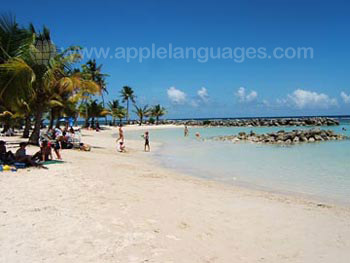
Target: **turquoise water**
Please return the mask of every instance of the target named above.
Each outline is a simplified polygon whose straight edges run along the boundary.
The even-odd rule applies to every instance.
[[[150,131],[151,142],[156,141],[163,143],[161,149],[154,154],[156,159],[164,166],[182,171],[199,177],[212,179],[224,182],[266,189],[279,192],[299,194],[310,196],[316,199],[328,200],[350,204],[350,141],[334,141],[286,146],[263,145],[259,144],[209,141],[199,141],[195,139],[194,132],[200,132],[202,138],[220,135],[232,135],[242,131],[249,132],[263,133],[281,130],[308,129],[304,127],[268,127],[261,128],[242,127],[225,128],[190,128],[190,135],[187,139],[183,137],[183,129],[163,129]],[[350,123],[343,123],[337,127],[320,127],[327,129],[331,129],[339,133],[350,135]],[[139,138],[141,132],[129,132],[126,137],[132,139]],[[342,131],[342,127],[347,127],[347,132]]]

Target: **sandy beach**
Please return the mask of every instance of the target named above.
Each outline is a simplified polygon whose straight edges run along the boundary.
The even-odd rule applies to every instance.
[[[128,153],[117,153],[115,139],[111,136],[118,131],[113,128],[101,132],[83,131],[83,141],[92,146],[92,151],[64,150],[62,154],[66,163],[48,165],[49,170],[31,168],[15,172],[0,172],[0,262],[158,262],[165,263],[226,262],[266,262],[345,263],[350,261],[350,209],[333,205],[321,205],[304,199],[237,187],[204,180],[162,168],[150,154],[143,152],[142,141],[126,141]],[[27,150],[32,153],[37,149],[31,145]],[[126,133],[131,129],[140,129],[135,126],[124,129]],[[152,141],[152,150],[156,150],[156,144]]]

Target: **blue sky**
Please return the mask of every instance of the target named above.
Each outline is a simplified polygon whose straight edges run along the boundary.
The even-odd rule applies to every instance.
[[[159,47],[167,47],[171,43],[174,47],[215,48],[265,48],[269,56],[276,47],[286,48],[311,47],[313,51],[313,58],[303,59],[246,59],[240,64],[231,59],[210,59],[204,64],[193,58],[183,59],[146,59],[141,63],[136,59],[129,61],[109,57],[96,59],[110,76],[107,80],[109,92],[108,99],[118,98],[121,86],[128,85],[134,88],[140,104],[152,104],[159,103],[168,108],[168,118],[201,117],[269,116],[335,114],[350,114],[350,100],[349,66],[350,58],[350,4],[345,1],[302,1],[296,0],[212,1],[68,1],[22,1],[14,0],[1,2],[1,12],[11,12],[16,15],[18,22],[23,25],[33,22],[38,29],[44,24],[51,29],[53,40],[59,46],[79,45],[88,48],[110,48],[112,55],[116,47],[151,47],[152,43]]]

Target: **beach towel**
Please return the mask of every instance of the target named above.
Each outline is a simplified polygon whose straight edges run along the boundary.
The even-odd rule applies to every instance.
[[[63,164],[64,162],[65,161],[55,160],[51,160],[47,161],[46,160],[43,164],[42,162],[43,165],[58,164]]]

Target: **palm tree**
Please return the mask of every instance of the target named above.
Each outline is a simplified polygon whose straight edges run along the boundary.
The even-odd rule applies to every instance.
[[[81,56],[77,53],[73,53],[70,51],[77,51],[78,47],[72,47],[62,52],[57,52],[51,41],[50,32],[45,26],[42,33],[37,33],[32,25],[26,30],[32,35],[32,42],[28,45],[23,45],[28,49],[23,51],[11,52],[15,55],[8,56],[0,66],[0,100],[5,101],[12,106],[17,104],[19,100],[25,98],[25,101],[30,107],[31,114],[34,118],[34,129],[29,139],[29,143],[37,144],[38,142],[43,115],[48,110],[54,108],[63,108],[65,102],[68,97],[86,93],[86,91],[100,92],[100,87],[90,79],[80,74],[71,71],[70,66],[80,60]],[[11,28],[15,28],[14,24]]]
[[[108,103],[108,108],[110,112],[110,115],[112,115],[113,121],[113,126],[115,126],[115,122],[116,116],[112,113],[114,112],[120,107],[119,100],[113,100]]]
[[[141,126],[143,122],[143,118],[148,116],[150,113],[150,109],[147,104],[144,107],[140,106],[134,105],[135,109],[134,112],[139,118],[140,123],[138,124]]]
[[[109,76],[110,75],[101,73],[101,70],[103,65],[97,65],[96,61],[94,58],[93,60],[89,60],[86,64],[82,65],[83,71],[84,72],[90,75],[91,80],[92,80],[97,83],[100,87],[101,91],[100,95],[101,95],[103,107],[105,107],[104,93],[108,94],[107,86],[106,83],[105,78]],[[106,117],[106,121],[107,123],[107,119]]]
[[[156,118],[156,124],[160,123],[159,122],[159,117],[160,117],[166,114],[166,110],[165,108],[160,106],[160,104],[153,106],[151,110],[150,109],[151,116]]]
[[[28,50],[33,41],[33,34],[26,29],[20,28],[16,21],[14,16],[10,14],[6,15],[2,15],[0,18],[0,64],[5,63],[9,58],[16,57],[26,57],[28,54]]]
[[[80,105],[80,116],[87,119],[88,122],[91,118],[91,127],[93,127],[94,129],[95,124],[95,120],[96,118],[105,117],[109,112],[103,106],[102,102],[100,103],[97,102],[97,100],[91,100],[93,101],[88,101],[88,103]]]
[[[119,124],[123,123],[122,122],[122,119],[126,117],[127,115],[127,110],[123,107],[122,106],[118,107],[113,113],[113,117],[114,116],[119,119]]]
[[[129,122],[129,101],[133,101],[131,102],[135,103],[135,99],[136,97],[132,88],[128,86],[124,86],[121,91],[120,94],[121,94],[122,102],[125,103],[126,101],[127,105],[126,110],[127,111],[126,116],[128,124]]]
[[[20,60],[22,60],[28,57],[28,51],[30,46],[33,42],[33,35],[26,29],[20,28],[16,21],[14,16],[10,15],[4,15],[0,17],[0,93],[0,110],[0,114],[4,112],[3,120],[8,120],[7,116],[13,116],[15,112],[19,112],[22,105],[22,99],[31,95],[31,87],[22,84],[31,78],[32,70],[27,67],[22,67],[21,74],[17,74],[15,79],[13,79],[9,76],[7,67],[3,65],[9,60],[16,57],[19,61],[15,61],[13,61],[13,66],[20,66]],[[9,128],[9,122],[6,121],[5,130]],[[11,81],[11,85],[7,84]]]

